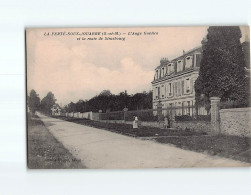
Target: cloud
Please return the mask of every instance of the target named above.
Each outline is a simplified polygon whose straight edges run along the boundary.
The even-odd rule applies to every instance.
[[[150,83],[153,77],[153,71],[147,71],[143,70],[142,65],[137,63],[130,57],[125,57],[121,59],[116,70],[109,69],[109,67],[98,66],[94,63],[90,63],[86,57],[88,55],[88,51],[85,45],[79,45],[68,47],[61,42],[56,40],[50,40],[46,41],[38,41],[34,51],[35,65],[34,69],[28,70],[29,84],[29,89],[33,88],[39,92],[41,98],[45,96],[48,91],[52,91],[55,95],[59,102],[68,103],[71,101],[76,101],[79,99],[88,99],[105,89],[109,89],[116,94],[122,91],[126,90],[130,93],[142,92],[143,89],[150,89]]]

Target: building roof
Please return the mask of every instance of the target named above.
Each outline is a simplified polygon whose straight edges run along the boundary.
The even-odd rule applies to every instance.
[[[202,47],[201,45],[196,47],[195,47],[183,53],[183,55],[181,55],[169,61],[168,58],[161,58],[160,63],[160,65],[155,68],[155,70],[159,68],[160,67],[164,66],[172,62],[179,60],[181,58],[183,58],[191,53],[195,52],[197,50],[202,51]]]

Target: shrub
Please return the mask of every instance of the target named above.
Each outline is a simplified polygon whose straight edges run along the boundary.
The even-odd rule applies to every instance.
[[[175,116],[175,121],[210,121],[211,119],[211,115],[198,115],[197,117],[188,115],[182,115],[180,116]]]
[[[158,121],[158,117],[157,115],[155,116],[154,117],[153,112],[152,110],[151,111],[147,111],[139,112],[141,111],[136,112],[138,111],[132,112],[128,112],[126,115],[126,121],[132,121],[134,120],[134,116],[137,116],[140,121]]]
[[[237,101],[223,101],[225,102],[221,102],[220,105],[220,109],[224,109],[235,108],[239,108],[246,107],[246,105],[243,105],[241,102]]]

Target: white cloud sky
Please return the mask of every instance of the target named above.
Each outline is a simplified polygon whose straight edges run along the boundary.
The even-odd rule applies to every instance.
[[[35,89],[42,99],[50,90],[54,93],[58,103],[66,104],[71,101],[75,102],[81,99],[89,99],[105,89],[109,89],[113,93],[118,94],[119,92],[127,90],[129,94],[150,90],[154,74],[155,67],[159,65],[159,61],[161,57],[167,57],[170,59],[182,54],[183,49],[188,50],[200,45],[202,38],[207,34],[207,27],[171,27],[167,28],[138,28],[130,29],[126,28],[114,29],[31,29],[27,30],[27,78],[28,90]],[[70,31],[96,31],[117,31],[127,33],[131,31],[135,32],[154,31],[160,34],[157,36],[126,36],[126,41],[77,41],[75,37],[58,36],[54,37],[50,36],[43,36],[44,32],[56,32],[65,30]]]

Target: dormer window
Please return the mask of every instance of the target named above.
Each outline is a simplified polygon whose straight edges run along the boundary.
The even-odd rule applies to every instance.
[[[169,63],[168,66],[168,75],[169,75],[174,72],[174,64],[173,63]]]
[[[163,76],[164,75],[165,76],[167,71],[167,67],[165,65],[164,70]]]
[[[164,75],[164,66],[161,70],[161,77],[165,76]]]
[[[177,72],[179,72],[183,70],[183,60],[178,60],[177,63]]]
[[[154,80],[156,80],[158,79],[158,70],[155,71]]]
[[[186,68],[191,68],[192,66],[193,57],[191,56],[187,56],[186,59]]]

